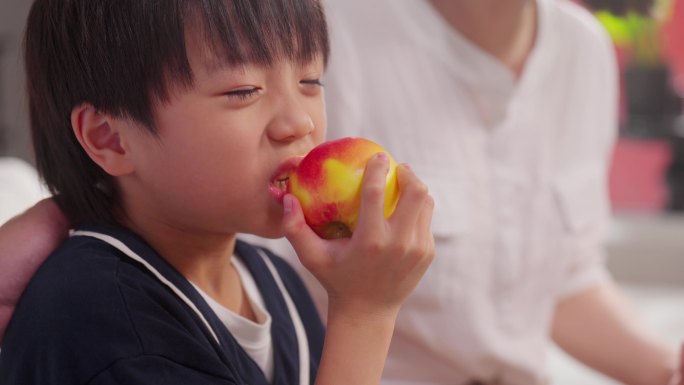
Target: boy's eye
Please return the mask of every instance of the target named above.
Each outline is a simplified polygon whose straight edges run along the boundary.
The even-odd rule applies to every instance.
[[[323,86],[323,85],[320,79],[318,78],[314,79],[305,79],[300,81],[300,84],[307,85],[319,86]]]
[[[254,96],[259,92],[259,88],[253,87],[251,88],[243,88],[230,91],[226,93],[227,96],[232,98],[241,99],[239,100],[247,99],[252,96]]]

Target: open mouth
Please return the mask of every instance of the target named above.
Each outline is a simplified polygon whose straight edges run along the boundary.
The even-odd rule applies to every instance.
[[[289,190],[289,177],[296,168],[303,157],[294,157],[288,159],[282,163],[274,174],[270,181],[269,187],[269,191],[274,199],[280,203],[282,203],[283,197]]]
[[[276,177],[276,179],[272,181],[272,185],[275,189],[280,190],[284,192],[287,192],[289,188],[289,175],[282,175],[284,176],[280,176]]]
[[[272,180],[269,186],[269,193],[277,202],[282,204],[283,199],[284,195],[288,192],[289,186],[289,177],[285,176],[281,176],[283,177],[278,177]]]

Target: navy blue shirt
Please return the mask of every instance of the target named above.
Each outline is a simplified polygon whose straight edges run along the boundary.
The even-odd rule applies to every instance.
[[[206,319],[216,335],[218,342],[198,315],[170,289],[141,264],[101,240],[84,236],[71,237],[51,255],[36,273],[23,294],[7,329],[0,354],[0,385],[61,384],[169,384],[234,384],[267,385],[268,381],[258,366],[241,347],[191,284],[139,237],[125,229],[99,226],[89,226],[82,229],[112,235],[141,257],[189,299]],[[272,333],[274,357],[274,384],[299,385],[299,355],[294,326],[284,298],[266,264],[254,246],[238,240],[236,254],[248,268],[260,290],[272,319]],[[324,328],[313,303],[301,280],[285,261],[266,251],[294,302],[305,329],[310,353],[310,379],[314,381],[323,345]]]

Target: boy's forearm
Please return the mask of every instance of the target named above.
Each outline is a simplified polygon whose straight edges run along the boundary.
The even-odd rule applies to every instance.
[[[629,385],[647,385],[668,384],[676,367],[676,352],[647,331],[628,306],[613,283],[607,282],[563,300],[557,307],[553,327],[553,338],[563,349],[583,363],[617,380]]]
[[[350,384],[361,385],[379,384],[393,332],[397,314],[388,313],[372,315],[356,316],[344,313],[331,308],[328,314],[327,329],[321,362],[316,380],[316,385],[346,385]]]

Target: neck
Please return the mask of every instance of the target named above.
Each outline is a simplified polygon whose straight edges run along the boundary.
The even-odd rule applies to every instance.
[[[182,274],[193,281],[203,280],[212,276],[219,277],[230,264],[236,241],[234,235],[216,234],[210,234],[202,232],[193,232],[175,227],[164,222],[152,223],[145,223],[138,220],[129,220],[128,226],[142,237],[162,256]]]
[[[126,216],[124,224],[143,238],[160,255],[183,275],[209,293],[213,291],[211,287],[220,287],[227,277],[225,273],[231,269],[231,260],[236,242],[235,234],[212,232],[207,229],[193,228],[189,226],[180,224],[152,210],[145,210],[145,205],[134,205],[130,204],[125,207]]]
[[[127,218],[125,225],[138,234],[166,260],[185,277],[198,286],[216,301],[234,312],[254,321],[256,319],[243,288],[237,271],[231,261],[236,242],[235,234],[228,234],[211,233],[204,231],[192,231],[170,225],[162,219],[156,217],[140,215],[132,215]],[[143,212],[127,210],[127,212]]]
[[[537,10],[536,1],[532,0],[430,0],[431,4],[441,15],[449,25],[474,44],[497,59],[517,77],[521,74],[527,59],[533,47],[536,34],[537,16]]]

